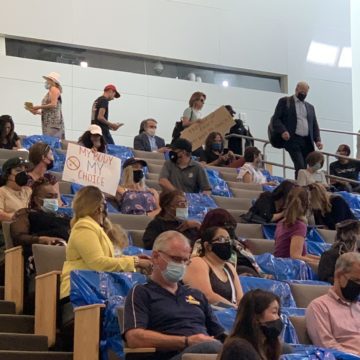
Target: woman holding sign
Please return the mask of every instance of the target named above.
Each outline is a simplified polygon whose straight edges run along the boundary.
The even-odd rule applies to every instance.
[[[59,138],[60,139],[65,139],[65,133],[64,122],[62,112],[62,99],[61,95],[62,91],[62,87],[59,80],[60,76],[57,72],[53,72],[43,77],[46,81],[45,82],[45,87],[48,91],[42,101],[42,105],[35,106],[30,102],[25,102],[25,109],[29,111],[35,115],[41,115],[42,129],[43,135],[47,135]]]

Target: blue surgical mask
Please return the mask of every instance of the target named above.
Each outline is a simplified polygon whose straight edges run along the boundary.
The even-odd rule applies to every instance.
[[[168,262],[167,265],[166,269],[162,271],[162,275],[166,281],[173,283],[176,283],[182,279],[185,273],[186,267],[186,265],[184,264],[172,262]]]
[[[218,143],[212,143],[211,146],[212,150],[217,151],[221,151],[222,149],[222,144]]]
[[[184,220],[188,219],[188,207],[184,207],[186,208],[176,208],[176,217],[179,219]]]
[[[45,198],[43,200],[43,204],[42,209],[43,211],[53,213],[57,212],[59,207],[58,203],[58,199],[57,198],[53,199]]]

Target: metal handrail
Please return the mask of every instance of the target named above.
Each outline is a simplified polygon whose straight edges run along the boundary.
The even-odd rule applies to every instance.
[[[325,132],[336,133],[340,134],[351,135],[360,136],[360,133],[346,131],[336,130],[331,129],[319,128],[320,132]]]
[[[271,143],[268,140],[244,135],[234,134],[230,134],[224,137],[227,139],[230,138],[234,138],[247,139],[264,143],[263,148],[264,163],[283,168],[283,177],[286,178],[286,169],[294,170],[294,167],[286,165],[285,162],[286,162],[285,149],[282,149],[283,159],[283,164],[267,161],[266,158],[266,146]],[[353,180],[332,175],[330,175],[330,165],[329,158],[330,156],[338,158],[343,158],[354,161],[359,161],[359,159],[354,158],[350,158],[350,157],[337,154],[329,153],[330,152],[321,151],[322,154],[325,155],[327,163],[327,172],[326,177],[346,181],[352,183],[360,184],[360,181]],[[336,132],[354,135],[360,135],[360,133],[343,132],[335,130],[327,129],[320,129],[324,131]]]

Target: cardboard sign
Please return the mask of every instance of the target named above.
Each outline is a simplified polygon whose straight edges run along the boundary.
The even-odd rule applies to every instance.
[[[63,174],[63,180],[87,186],[88,185],[96,186],[103,192],[111,195],[115,195],[120,180],[121,170],[121,159],[110,155],[99,152],[93,152],[92,150],[75,144],[69,143],[68,146],[65,164]]]
[[[223,106],[202,119],[202,124],[197,121],[192,125],[188,127],[181,132],[181,138],[184,138],[188,140],[192,143],[192,150],[196,150],[204,144],[207,137],[210,133],[215,131],[221,133],[223,137],[235,123],[235,122],[230,114],[224,106]]]

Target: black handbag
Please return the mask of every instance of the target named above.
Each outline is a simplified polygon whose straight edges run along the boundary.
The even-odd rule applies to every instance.
[[[181,134],[181,132],[186,128],[183,125],[182,120],[178,121],[177,121],[173,130],[172,135],[172,144],[176,139],[180,138]],[[193,110],[191,110],[190,119],[192,118]]]

